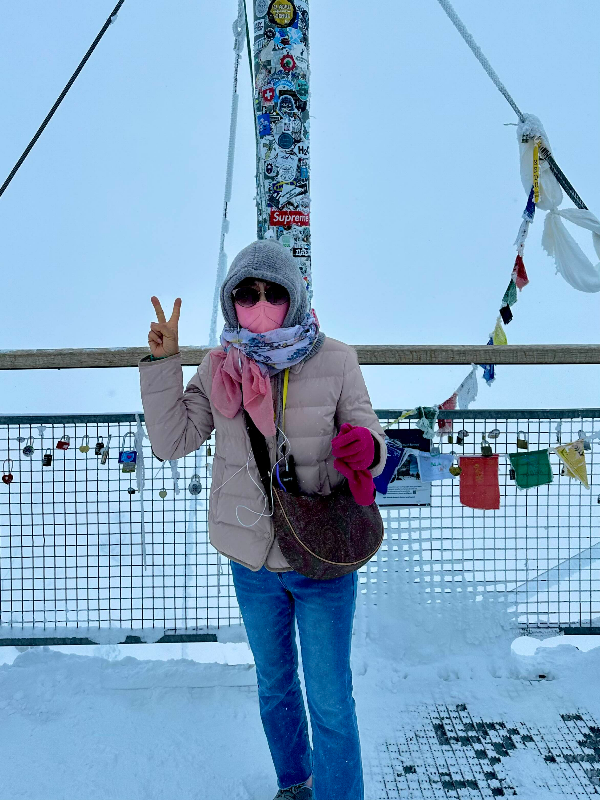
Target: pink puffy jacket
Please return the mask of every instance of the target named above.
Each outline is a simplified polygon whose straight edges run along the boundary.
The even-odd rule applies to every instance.
[[[254,460],[250,458],[249,468],[253,481],[244,467],[251,449],[241,410],[233,419],[227,419],[212,404],[210,398],[212,379],[210,359],[207,355],[184,391],[180,355],[157,361],[140,363],[141,392],[147,429],[155,454],[162,459],[176,459],[196,451],[215,429],[216,440],[209,511],[209,536],[211,544],[223,555],[255,571],[263,566],[272,571],[287,571],[292,569],[280,551],[269,516],[263,516],[254,524],[258,516],[238,506],[261,511],[264,505],[260,479]],[[344,422],[368,428],[380,443],[380,460],[371,470],[374,477],[380,474],[385,464],[386,450],[383,431],[371,404],[355,350],[342,342],[326,337],[321,349],[310,359],[293,366],[290,370],[285,422],[285,431],[295,458],[300,487],[303,492],[327,494],[344,479],[334,468],[331,441]],[[267,437],[272,464],[275,464],[275,437]]]

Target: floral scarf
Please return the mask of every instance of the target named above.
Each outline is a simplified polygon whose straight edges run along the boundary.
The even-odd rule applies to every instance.
[[[218,411],[228,418],[233,418],[239,410],[243,400],[245,408],[261,432],[266,436],[275,435],[273,400],[270,377],[302,361],[312,350],[319,334],[319,325],[315,315],[308,312],[301,324],[286,328],[280,328],[260,334],[248,330],[225,326],[221,336],[222,351],[211,351],[212,369],[213,373],[211,399]]]

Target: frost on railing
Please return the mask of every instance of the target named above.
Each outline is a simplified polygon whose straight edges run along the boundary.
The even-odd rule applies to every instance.
[[[129,633],[152,641],[166,633],[187,634],[241,623],[228,561],[209,544],[207,529],[208,497],[214,441],[174,464],[154,458],[147,438],[140,447],[135,414],[107,415],[0,417],[0,457],[13,480],[0,484],[0,638],[67,635],[99,641],[121,641]],[[554,462],[554,483],[525,491],[516,489],[505,454],[515,450],[518,430],[527,432],[531,450],[556,445],[558,427],[563,443],[600,429],[600,409],[557,411],[453,411],[455,429],[469,432],[462,445],[435,439],[442,452],[479,454],[482,432],[498,429],[492,446],[500,455],[501,510],[478,512],[459,503],[459,479],[433,482],[430,506],[381,508],[387,532],[378,554],[359,571],[357,628],[374,634],[385,620],[401,614],[413,627],[447,632],[448,648],[459,642],[458,632],[469,638],[506,625],[534,628],[589,625],[600,616],[600,494],[599,439],[592,440],[586,454],[590,491],[562,474]],[[119,453],[137,449],[135,467],[119,462]],[[401,412],[379,412],[384,424]],[[413,427],[414,419],[408,418],[397,427]],[[142,466],[144,475],[142,496],[139,479]],[[407,642],[410,646],[410,626],[406,626]],[[449,622],[439,626],[440,615]]]

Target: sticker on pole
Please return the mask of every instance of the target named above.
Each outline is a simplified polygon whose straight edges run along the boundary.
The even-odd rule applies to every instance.
[[[270,226],[277,226],[288,227],[292,225],[299,226],[310,226],[309,213],[305,213],[293,210],[288,210],[270,209]]]
[[[263,17],[267,12],[268,7],[269,3],[269,0],[256,0],[255,5],[255,14],[259,17]]]
[[[285,28],[291,26],[297,18],[297,12],[293,0],[272,0],[268,9],[268,18],[271,23],[281,28]]]

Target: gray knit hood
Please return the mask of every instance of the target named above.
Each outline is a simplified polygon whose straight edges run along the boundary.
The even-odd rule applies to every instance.
[[[250,278],[272,282],[284,286],[290,297],[290,304],[288,312],[281,327],[290,327],[300,324],[305,317],[308,310],[308,296],[306,286],[297,263],[287,248],[274,240],[269,239],[255,241],[241,250],[232,262],[220,290],[221,309],[227,325],[237,328],[238,322],[231,292],[243,279]]]

